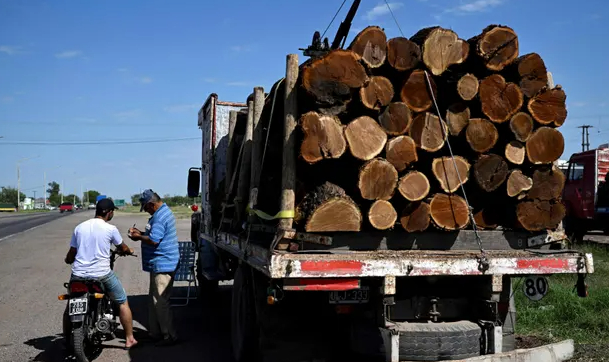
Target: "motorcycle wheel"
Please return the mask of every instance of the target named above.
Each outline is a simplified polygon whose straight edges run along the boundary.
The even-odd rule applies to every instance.
[[[78,362],[89,362],[96,357],[99,353],[96,345],[91,341],[86,338],[86,327],[84,323],[77,326],[73,326],[72,334],[72,338],[73,352],[74,356]]]

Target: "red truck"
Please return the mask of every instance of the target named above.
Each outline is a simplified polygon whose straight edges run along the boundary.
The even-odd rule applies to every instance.
[[[74,212],[74,206],[72,203],[68,202],[63,202],[59,207],[59,209],[60,213],[69,212]]]
[[[591,230],[601,230],[609,234],[609,186],[606,179],[609,171],[609,144],[603,144],[599,148],[571,155],[566,171],[566,182],[563,194],[563,198],[567,211],[567,216],[564,222],[566,232],[574,240],[581,240],[586,233]]]

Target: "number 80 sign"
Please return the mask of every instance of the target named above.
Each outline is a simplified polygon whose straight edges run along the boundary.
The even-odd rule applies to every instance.
[[[531,300],[535,301],[539,301],[546,295],[549,288],[548,282],[546,277],[540,276],[529,276],[524,279],[523,287],[523,291],[526,296]]]

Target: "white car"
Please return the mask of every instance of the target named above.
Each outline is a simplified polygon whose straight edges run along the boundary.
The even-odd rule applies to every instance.
[[[96,205],[91,203],[88,205],[88,208],[89,210],[97,208],[96,207]]]

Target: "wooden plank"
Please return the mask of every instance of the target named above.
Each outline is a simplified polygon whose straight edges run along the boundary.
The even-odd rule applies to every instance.
[[[283,149],[282,176],[282,185],[280,210],[293,210],[295,206],[295,165],[296,161],[295,138],[295,131],[297,123],[298,112],[297,97],[297,90],[296,85],[299,71],[298,64],[298,55],[294,54],[288,54],[286,61],[286,70],[285,87],[284,110]],[[293,218],[285,218],[280,220],[279,225],[281,229],[292,229]]]

